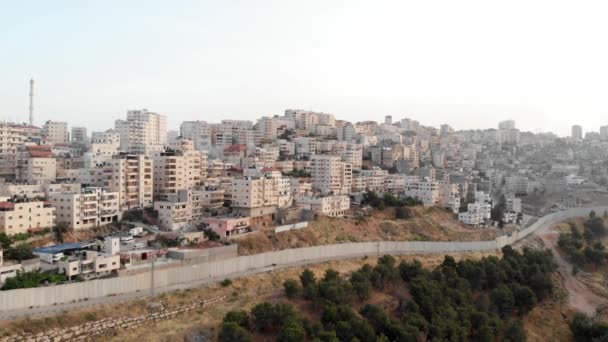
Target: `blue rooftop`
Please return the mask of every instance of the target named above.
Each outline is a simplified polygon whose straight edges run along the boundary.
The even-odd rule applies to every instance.
[[[36,248],[32,250],[35,253],[49,253],[53,254],[79,250],[84,249],[94,244],[92,243],[86,242],[84,243],[67,243],[44,247],[40,248]]]

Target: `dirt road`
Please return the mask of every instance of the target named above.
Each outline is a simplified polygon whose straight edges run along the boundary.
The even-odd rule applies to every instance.
[[[548,227],[537,233],[547,248],[551,249],[558,267],[558,272],[560,273],[564,287],[567,291],[568,295],[568,304],[574,309],[591,316],[595,315],[597,308],[608,305],[608,300],[595,294],[584,284],[572,274],[572,265],[557,251],[558,232]]]

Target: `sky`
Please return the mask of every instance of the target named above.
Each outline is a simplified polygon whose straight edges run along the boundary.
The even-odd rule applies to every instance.
[[[26,121],[28,116],[28,90],[30,76],[35,79],[35,124],[51,119],[96,130],[112,129],[114,120],[124,118],[128,109],[145,109],[167,115],[171,129],[177,129],[184,119],[217,122],[225,118],[254,120],[262,116],[281,114],[288,108],[307,109],[335,114],[337,118],[351,121],[380,120],[391,114],[394,120],[409,117],[431,126],[447,123],[457,129],[495,128],[500,120],[514,119],[518,128],[531,132],[549,131],[568,136],[572,124],[580,124],[586,132],[608,124],[608,45],[606,41],[608,3],[599,1],[354,1],[312,0],[200,1],[26,0],[0,3],[0,121]]]

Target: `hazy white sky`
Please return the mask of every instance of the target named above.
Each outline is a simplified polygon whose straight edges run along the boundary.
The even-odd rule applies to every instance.
[[[145,108],[168,115],[171,127],[176,129],[181,121],[200,119],[214,122],[226,118],[255,119],[263,115],[281,114],[285,108],[301,108],[334,113],[339,118],[354,121],[373,119],[380,120],[389,113],[395,120],[407,116],[432,126],[447,122],[457,129],[494,127],[502,119],[515,118],[519,129],[569,134],[571,124],[581,124],[586,132],[608,123],[608,85],[607,2],[576,1],[286,1],[23,1],[4,2],[0,7],[0,120],[27,120],[29,76],[36,78],[36,124],[52,118],[98,130],[112,127],[115,119],[124,117],[127,109]]]

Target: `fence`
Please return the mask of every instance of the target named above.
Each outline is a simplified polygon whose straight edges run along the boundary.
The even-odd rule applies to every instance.
[[[513,243],[552,223],[568,218],[588,215],[590,210],[595,210],[600,216],[608,207],[597,207],[595,208],[576,208],[544,216],[527,228],[509,235],[499,237],[495,240],[464,242],[414,241],[392,241],[349,243],[290,249],[245,256],[222,260],[158,270],[154,274],[155,288],[160,289],[195,282],[205,282],[283,267],[300,264],[319,262],[334,259],[340,259],[370,255],[417,253],[440,253],[496,250]],[[152,281],[150,271],[141,274],[40,288],[22,289],[0,292],[0,311],[47,306],[115,295],[145,291],[149,291]]]

